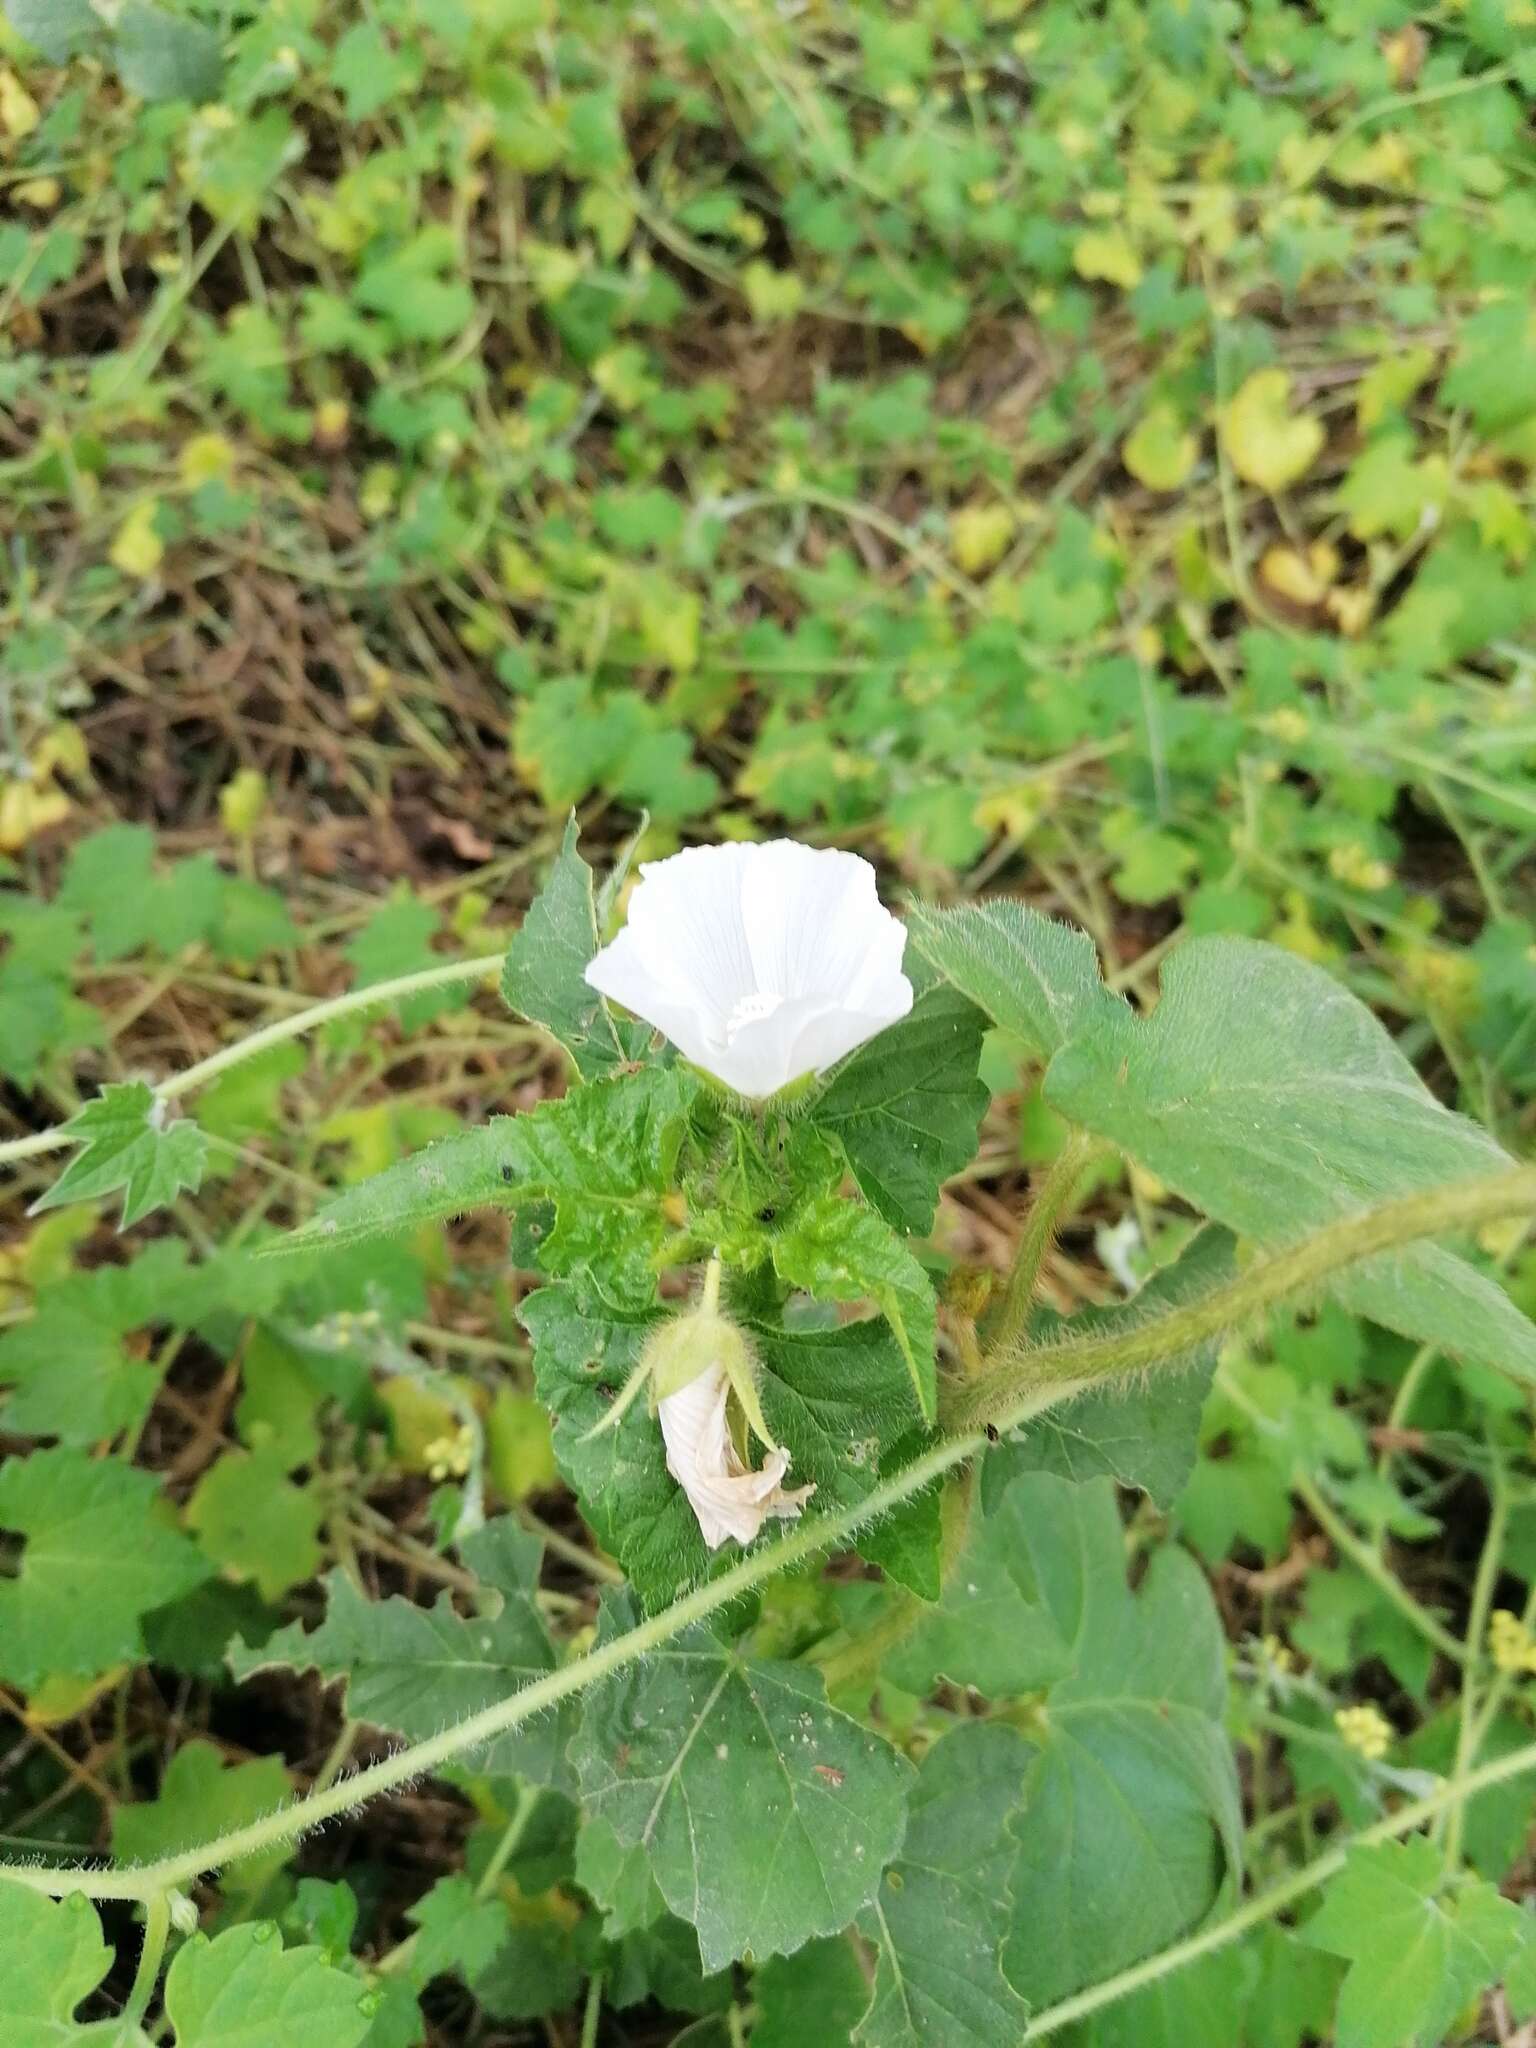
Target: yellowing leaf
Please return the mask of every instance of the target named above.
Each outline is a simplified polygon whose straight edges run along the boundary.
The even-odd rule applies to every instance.
[[[41,117],[37,103],[13,71],[6,67],[0,67],[0,129],[17,141],[32,133],[38,126]]]
[[[799,310],[805,295],[804,283],[796,273],[779,271],[762,259],[756,259],[745,266],[741,274],[741,285],[754,319],[765,322],[787,319]]]
[[[1369,370],[1358,387],[1356,413],[1358,426],[1362,432],[1369,432],[1391,415],[1401,411],[1408,400],[1427,379],[1435,363],[1435,352],[1422,345],[1382,359]]]
[[[178,465],[181,482],[190,489],[214,481],[226,480],[232,475],[235,459],[235,449],[224,436],[214,433],[207,433],[193,436],[181,448]]]
[[[1311,416],[1290,412],[1292,379],[1286,370],[1271,367],[1252,373],[1222,412],[1220,423],[1221,440],[1240,478],[1275,493],[1298,481],[1313,464],[1326,441],[1322,424]]]
[[[59,791],[48,784],[27,777],[0,784],[0,853],[17,853],[40,834],[61,821],[68,813],[70,801]]]
[[[1322,603],[1337,576],[1339,565],[1336,551],[1324,543],[1316,543],[1305,552],[1287,545],[1277,544],[1266,551],[1260,566],[1261,579],[1273,591],[1299,605],[1309,607]]]
[[[1141,280],[1144,271],[1141,260],[1124,231],[1118,228],[1093,229],[1080,237],[1073,249],[1073,265],[1078,275],[1089,281],[1102,281],[1115,284],[1126,290],[1133,289]]]
[[[265,809],[268,791],[266,778],[256,769],[244,768],[219,790],[219,804],[221,819],[225,829],[234,839],[247,839],[253,834]]]
[[[155,500],[144,500],[134,507],[120,527],[109,551],[109,560],[124,574],[142,581],[152,577],[163,559],[164,545],[155,526],[157,506]]]
[[[1016,531],[1016,521],[1010,509],[1004,504],[966,506],[955,512],[950,519],[951,553],[958,567],[969,576],[979,575],[995,566],[1005,553]]]
[[[1198,459],[1198,443],[1194,434],[1183,427],[1174,406],[1162,402],[1152,407],[1127,437],[1122,449],[1122,460],[1129,473],[1148,488],[1163,491],[1175,491],[1187,481]]]

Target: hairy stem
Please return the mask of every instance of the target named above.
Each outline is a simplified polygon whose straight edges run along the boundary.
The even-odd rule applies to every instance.
[[[158,1981],[171,1924],[169,1894],[161,1889],[146,1900],[144,1935],[135,1975],[120,2021],[118,2039],[131,2044],[142,2024]]]
[[[479,979],[499,971],[504,956],[494,954],[423,970],[371,985],[303,1009],[263,1027],[155,1086],[153,1093],[158,1101],[167,1102],[186,1096],[231,1067],[255,1057],[275,1045],[303,1035],[334,1019],[423,990]],[[0,1144],[0,1164],[68,1147],[73,1141],[62,1126]]]
[[[849,1537],[977,1454],[988,1440],[982,1428],[953,1427],[949,1433],[855,1504],[801,1525],[637,1627],[447,1729],[287,1807],[206,1843],[133,1869],[98,1870],[38,1865],[0,1866],[0,1876],[48,1895],[145,1900],[207,1872],[294,1840],[328,1820],[427,1774],[636,1662],[782,1571],[844,1544]],[[1233,1286],[1125,1331],[1003,1361],[974,1386],[989,1396],[975,1418],[1002,1431],[1016,1428],[1097,1380],[1178,1356],[1289,1293],[1312,1287],[1350,1261],[1425,1237],[1514,1214],[1536,1204],[1536,1169],[1524,1168],[1393,1203],[1338,1224],[1252,1268]],[[1509,1759],[1491,1769],[1510,1776]]]
[[[1412,1195],[1342,1219],[1289,1247],[1256,1261],[1233,1281],[1163,1315],[1130,1321],[1126,1327],[1097,1337],[1030,1348],[1018,1344],[989,1356],[980,1375],[949,1388],[942,1418],[950,1428],[1002,1427],[1010,1406],[1026,1391],[1128,1375],[1186,1354],[1240,1326],[1291,1295],[1308,1293],[1352,1264],[1422,1238],[1456,1232],[1536,1209],[1536,1167],[1526,1166]]]
[[[1087,1134],[1073,1130],[1033,1196],[987,1349],[996,1356],[1012,1349],[1026,1334],[1033,1307],[1040,1275],[1062,1217],[1097,1145]]]
[[[1338,1873],[1351,1850],[1398,1839],[1449,1809],[1458,1809],[1475,1794],[1536,1769],[1536,1743],[1524,1747],[1465,1776],[1449,1779],[1432,1793],[1354,1835],[1281,1882],[1264,1891],[1220,1921],[1168,1949],[1034,2015],[1020,2035],[1021,2044],[1037,2041],[1160,1981],[1272,1919]]]

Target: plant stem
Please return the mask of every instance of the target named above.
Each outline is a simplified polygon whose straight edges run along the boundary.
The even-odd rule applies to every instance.
[[[1454,1773],[1457,1778],[1467,1775],[1475,1761],[1478,1747],[1478,1696],[1477,1669],[1488,1630],[1488,1620],[1501,1563],[1508,1519],[1509,1491],[1500,1449],[1490,1438],[1489,1447],[1492,1462],[1489,1522],[1476,1573],[1465,1641],[1466,1668],[1463,1672]],[[1445,1838],[1445,1865],[1447,1873],[1453,1872],[1461,1857],[1464,1807],[1458,1804],[1448,1815]]]
[[[781,1572],[843,1545],[849,1537],[979,1453],[988,1441],[982,1429],[960,1428],[941,1438],[858,1502],[800,1526],[749,1555],[720,1578],[695,1588],[664,1611],[460,1722],[283,1809],[201,1844],[134,1869],[98,1870],[29,1864],[0,1866],[0,1876],[46,1895],[145,1900],[223,1866],[295,1840],[315,1827],[426,1774],[626,1668]],[[1536,1201],[1536,1169],[1526,1168],[1391,1204],[1340,1223],[1254,1267],[1236,1283],[1199,1302],[1108,1335],[1000,1362],[978,1386],[989,1395],[977,1418],[1005,1431],[1019,1427],[1094,1380],[1174,1358],[1287,1293],[1314,1285],[1353,1257],[1366,1257],[1419,1238],[1521,1212]],[[1468,1788],[1514,1775],[1514,1759],[1505,1759],[1464,1781]]]
[[[132,1984],[120,2021],[118,2039],[125,2044],[132,2043],[141,2026],[158,1981],[170,1927],[170,1901],[168,1891],[160,1889],[147,1898],[145,1909],[145,1925],[140,1955]]]
[[[1267,1921],[1336,1875],[1353,1849],[1395,1840],[1476,1794],[1536,1768],[1536,1744],[1531,1744],[1464,1777],[1450,1779],[1435,1791],[1339,1844],[1292,1876],[1255,1897],[1222,1920],[1153,1957],[1035,2014],[1019,2036],[1021,2045],[1039,2040],[1171,1975]]]
[[[99,1899],[147,1898],[157,1890],[190,1882],[203,1873],[294,1840],[327,1821],[426,1774],[649,1655],[693,1623],[703,1620],[781,1572],[845,1541],[856,1530],[931,1483],[982,1447],[984,1436],[960,1434],[941,1441],[859,1501],[834,1514],[799,1526],[793,1533],[755,1552],[718,1579],[694,1589],[661,1613],[455,1725],[286,1808],[192,1848],[133,1869],[100,1870],[31,1865],[3,1866],[0,1876],[54,1897],[80,1893]]]
[[[156,1101],[169,1102],[190,1093],[230,1068],[254,1057],[272,1046],[303,1035],[332,1020],[416,992],[481,978],[499,970],[503,956],[497,953],[416,972],[371,985],[306,1008],[263,1027],[155,1086],[153,1093]],[[74,1142],[62,1126],[0,1144],[0,1164],[63,1148]]]
[[[1048,1169],[1030,1205],[1000,1307],[988,1340],[988,1351],[998,1353],[1012,1348],[1026,1335],[1041,1272],[1056,1235],[1057,1227],[1097,1145],[1087,1134],[1074,1129]]]
[[[1433,1647],[1462,1666],[1476,1659],[1476,1647],[1465,1645],[1427,1612],[1366,1542],[1359,1538],[1321,1493],[1308,1474],[1298,1467],[1290,1474],[1289,1485],[1338,1550],[1350,1560]]]
[[[1122,1327],[1096,1337],[1032,1348],[1015,1345],[1003,1354],[990,1354],[980,1375],[949,1388],[942,1417],[949,1426],[967,1430],[990,1422],[1001,1429],[1010,1404],[1028,1390],[1128,1375],[1186,1354],[1240,1326],[1290,1295],[1311,1291],[1349,1265],[1420,1238],[1453,1233],[1536,1208],[1536,1167],[1524,1166],[1402,1198],[1343,1219],[1253,1264],[1233,1281],[1184,1306],[1154,1317],[1131,1315]]]
[[[589,1979],[579,2048],[596,2048],[601,2017],[604,1974],[599,1970]]]
[[[477,1904],[489,1898],[495,1890],[507,1865],[522,1839],[538,1799],[538,1790],[520,1781],[512,1812],[494,1851],[474,1890]]]

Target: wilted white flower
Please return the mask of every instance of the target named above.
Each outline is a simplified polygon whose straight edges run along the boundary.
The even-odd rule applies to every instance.
[[[857,855],[781,841],[696,847],[642,868],[623,931],[585,969],[588,983],[660,1029],[686,1057],[744,1096],[759,1099],[830,1065],[910,1011],[914,991],[901,969],[906,930],[878,901],[874,869]]]
[[[721,1365],[711,1366],[688,1384],[658,1400],[657,1415],[667,1448],[667,1468],[685,1492],[709,1549],[716,1549],[730,1536],[743,1546],[755,1539],[766,1519],[796,1519],[814,1486],[786,1490],[781,1486],[789,1465],[789,1452],[782,1447],[771,1450],[759,1470],[747,1468],[731,1435],[726,1411],[732,1385]]]

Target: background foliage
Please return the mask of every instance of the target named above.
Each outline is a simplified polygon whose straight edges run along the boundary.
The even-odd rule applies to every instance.
[[[0,46],[0,1136],[26,1132],[346,988],[506,946],[577,804],[590,848],[614,850],[647,810],[647,844],[780,830],[868,851],[891,882],[962,900],[1007,887],[1091,932],[1112,986],[1143,1000],[1180,935],[1272,938],[1370,1003],[1433,1092],[1528,1154],[1536,1086],[1536,566],[1535,15],[1529,3],[920,0],[911,6],[553,5],[537,0],[117,12],[13,0]],[[968,1560],[1029,1655],[972,1669],[937,1621],[878,1663],[887,1592],[855,1574],[793,1578],[764,1597],[754,1647],[774,1668],[814,1650],[837,1744],[867,1711],[912,1757],[895,1883],[734,1963],[740,1928],[690,1923],[667,1855],[646,1867],[592,1745],[555,1740],[536,1796],[494,1755],[200,1893],[204,1932],[171,1966],[163,2034],[190,2048],[239,2039],[226,1985],[301,2047],[554,2040],[802,2041],[809,2011],[868,2043],[985,2038],[1183,1932],[1210,1904],[1219,1838],[1261,1883],[1463,1766],[1530,1741],[1535,1512],[1527,1394],[1333,1306],[1286,1315],[1222,1353],[1188,1477],[1009,1452],[985,1529],[1022,1525],[1005,1558]],[[485,1219],[278,1263],[250,1256],[263,1237],[416,1146],[560,1090],[560,1056],[468,981],[337,1023],[217,1077],[133,1170],[142,1099],[68,1169],[86,1205],[25,1217],[56,1162],[21,1162],[0,1254],[0,1826],[11,1850],[154,1856],[256,1815],[483,1697],[412,1699],[398,1672],[486,1623],[495,1691],[590,1641],[617,1532],[584,1526],[554,1466],[589,1312],[562,1282],[521,1304],[534,1259]],[[1426,1841],[1361,1848],[1316,1904],[1079,2025],[1079,2043],[1231,2042],[1236,2011],[1256,2047],[1513,2039],[1536,1998],[1513,1968],[1533,1793],[1526,1778],[1464,1804]],[[1132,1862],[1092,1933],[1011,1923],[1094,1750],[1097,1638],[1077,1638],[1031,1544],[1069,1525],[1057,1488],[1117,1573],[1103,1641],[1152,1632],[1156,1601],[1196,1603],[1181,1700],[1193,1753],[1232,1738],[1242,1793],[1192,1772],[1165,1821],[1184,1858],[1169,1885]],[[937,1207],[931,1268],[1002,1265],[1061,1125],[1039,1090],[1043,1029],[988,1033],[981,1151]],[[1189,1233],[1179,1195],[1262,1235],[1252,1185],[1185,1184],[1182,1157],[1094,1175],[1046,1278],[1055,1308],[1106,1302]],[[123,2005],[137,1948],[130,1914],[5,1896],[8,2027],[52,2040]],[[972,1925],[967,1886],[1003,1903],[959,2016],[917,1952],[935,1917]],[[1531,1311],[1536,1261],[1517,1227],[1474,1248]],[[999,1784],[1040,1778],[1039,1825],[996,1833]],[[925,1229],[921,1182],[870,1196],[888,1221]],[[833,1928],[859,1912],[873,1994]],[[687,1672],[666,1662],[634,1679],[668,1704]]]

